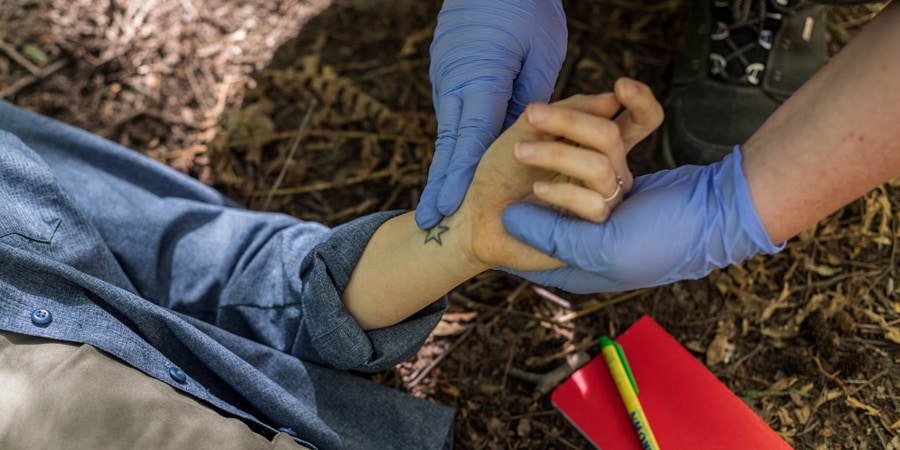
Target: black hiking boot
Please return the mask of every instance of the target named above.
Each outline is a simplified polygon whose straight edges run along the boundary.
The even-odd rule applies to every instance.
[[[825,6],[792,0],[688,0],[687,34],[680,60],[675,67],[670,94],[665,102],[666,119],[663,126],[662,148],[666,162],[671,167],[687,164],[707,164],[718,161],[731,152],[734,146],[745,142],[784,100],[788,97],[823,65],[827,55]]]

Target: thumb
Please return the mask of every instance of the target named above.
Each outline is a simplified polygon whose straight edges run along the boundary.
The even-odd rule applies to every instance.
[[[507,208],[501,218],[507,232],[517,239],[551,257],[562,261],[569,265],[588,270],[597,267],[602,267],[606,257],[602,248],[596,247],[590,237],[592,231],[598,231],[606,226],[570,218],[554,210],[528,203],[517,203]]]
[[[557,246],[551,230],[555,230],[560,214],[556,211],[529,203],[518,203],[509,206],[502,215],[502,222],[507,232],[517,239],[550,256],[557,255]]]
[[[437,208],[438,199],[440,190],[444,183],[446,178],[445,174],[435,176],[429,175],[429,179],[422,193],[414,214],[415,220],[419,228],[425,230],[429,229],[437,225],[444,217]]]
[[[659,127],[664,117],[664,111],[661,105],[656,99],[649,87],[645,84],[629,78],[619,78],[614,85],[614,92],[617,100],[621,102],[625,109],[620,116],[616,119],[626,151],[632,148]]]

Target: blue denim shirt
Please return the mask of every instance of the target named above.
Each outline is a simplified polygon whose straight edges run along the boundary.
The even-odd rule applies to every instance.
[[[447,303],[442,298],[398,326],[364,332],[340,302],[340,295],[367,241],[378,226],[396,213],[374,214],[333,229],[280,214],[248,211],[237,207],[214,190],[155,161],[90,134],[0,101],[0,330],[93,345],[161,381],[247,423],[265,436],[289,428],[301,443],[313,448],[447,448],[450,444],[453,411],[344,372],[348,370],[370,372],[383,370],[412,357],[439,319]]]

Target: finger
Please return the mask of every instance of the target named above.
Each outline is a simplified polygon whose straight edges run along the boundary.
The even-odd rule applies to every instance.
[[[629,78],[619,78],[614,85],[614,92],[616,97],[626,109],[616,120],[626,152],[630,150],[639,142],[644,139],[660,126],[664,117],[664,111],[661,104],[657,101],[649,87],[645,84]]]
[[[577,94],[562,100],[553,103],[553,105],[559,106],[563,106],[583,112],[587,114],[604,118],[611,118],[616,115],[622,107],[621,102],[613,92],[593,95]]]
[[[416,208],[414,217],[418,227],[424,230],[432,228],[438,224],[444,217],[439,211],[437,207],[437,200],[439,192],[445,181],[446,177],[442,176],[432,178],[429,174],[429,180],[424,189]]]
[[[600,232],[608,226],[565,217],[562,213],[543,207],[526,203],[518,203],[510,206],[503,213],[502,222],[508,233],[517,239],[551,257],[562,261],[569,265],[588,270],[598,267],[605,267],[606,255],[602,248],[597,248],[584,241],[589,232]]]
[[[476,168],[478,164],[478,159],[471,160],[457,160],[455,164],[447,173],[446,179],[443,183],[436,202],[438,212],[445,217],[454,214],[464,200],[469,187],[473,181]]]
[[[510,127],[515,122],[530,103],[538,102],[547,103],[550,99],[556,79],[548,75],[547,64],[540,55],[531,55],[523,62],[521,71],[513,84],[512,96],[509,100],[509,107],[506,111],[506,119],[500,132]],[[559,70],[548,72],[555,75]]]
[[[553,210],[526,203],[517,203],[507,208],[502,217],[504,227],[510,235],[551,257],[567,264],[564,268],[542,273],[522,273],[527,278],[532,279],[532,274],[541,283],[557,286],[574,293],[584,293],[627,290],[659,284],[656,278],[649,278],[642,273],[642,268],[649,264],[654,266],[654,258],[646,258],[658,250],[652,245],[647,248],[634,248],[650,240],[645,236],[624,242],[622,232],[634,227],[616,226],[616,218],[604,224],[594,224],[582,220],[567,218]]]
[[[568,211],[580,218],[595,223],[601,223],[607,220],[611,212],[611,205],[607,201],[608,195],[604,195],[596,191],[575,184],[564,182],[553,182],[545,180],[534,182],[533,191],[537,198],[551,205]]]
[[[609,157],[601,151],[577,147],[558,141],[545,141],[541,142],[518,142],[513,149],[517,161],[527,165],[544,169],[555,173],[559,173],[583,182],[585,186],[608,197],[612,196],[618,185],[616,178],[621,175],[630,177],[630,173],[618,174]]]
[[[415,219],[418,226],[422,229],[430,229],[437,225],[443,218],[437,206],[440,192],[446,181],[446,177],[458,139],[459,128],[462,105],[461,99],[455,95],[446,95],[436,98],[436,117],[438,121],[438,134],[435,146],[435,152],[429,170],[427,182],[415,211]]]
[[[609,119],[586,113],[572,108],[554,104],[552,105],[535,103],[528,106],[525,114],[530,124],[539,131],[555,136],[564,138],[583,146],[603,151],[612,157],[611,153],[622,152],[622,145],[618,125]]]
[[[529,123],[538,130],[544,133],[565,138],[577,144],[602,152],[609,158],[616,173],[630,180],[627,176],[628,168],[625,151],[618,126],[615,122],[568,107],[561,105],[532,104],[527,108],[525,113]],[[625,186],[630,189],[630,184]]]
[[[570,108],[590,115],[608,119],[616,115],[622,108],[621,102],[617,99],[614,93],[603,93],[605,94],[591,95],[577,94],[559,101],[552,103],[552,105]],[[534,128],[525,117],[520,116],[515,126],[522,127]]]
[[[532,18],[543,17],[541,21],[547,30],[540,30],[541,34],[540,38],[530,40],[530,46],[523,60],[521,69],[515,80],[505,123],[503,129],[508,128],[522,113],[527,105],[533,102],[547,102],[551,97],[564,61],[566,57],[568,37],[565,15],[560,2],[538,2],[541,6],[550,8],[545,11],[539,11],[530,6]]]
[[[436,199],[437,210],[446,217],[453,214],[462,202],[474,176],[475,170],[487,148],[499,135],[509,98],[509,91],[496,85],[490,85],[471,89],[463,95],[463,100],[456,143],[448,166],[445,171],[446,177]]]

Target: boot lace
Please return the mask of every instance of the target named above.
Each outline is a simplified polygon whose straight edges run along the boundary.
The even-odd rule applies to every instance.
[[[760,84],[766,69],[767,56],[774,43],[774,39],[783,19],[783,12],[789,8],[788,0],[713,0],[712,7],[713,30],[710,36],[711,41],[709,73],[712,78],[726,83],[756,86]]]

